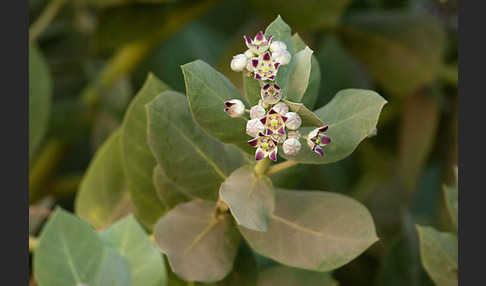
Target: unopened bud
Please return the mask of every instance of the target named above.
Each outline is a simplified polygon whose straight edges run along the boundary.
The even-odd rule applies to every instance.
[[[243,71],[247,66],[247,57],[243,54],[239,54],[235,56],[234,56],[231,62],[231,69],[234,71],[238,71],[236,72]]]
[[[296,156],[298,152],[299,152],[301,148],[301,144],[299,140],[296,138],[288,138],[283,144],[283,150],[286,155]]]

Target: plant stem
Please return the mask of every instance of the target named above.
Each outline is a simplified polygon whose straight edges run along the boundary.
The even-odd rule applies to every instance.
[[[282,171],[286,169],[294,166],[300,163],[290,160],[284,162],[276,164],[272,166],[267,170],[266,174],[269,175]]]
[[[29,40],[34,41],[40,34],[49,24],[55,17],[60,10],[66,2],[66,0],[51,0],[41,14],[37,19],[31,26],[29,30]]]
[[[32,253],[37,247],[39,243],[38,239],[31,236],[29,236],[29,252],[31,252]]]
[[[270,165],[271,162],[269,158],[265,158],[261,160],[255,165],[254,170],[257,175],[261,175],[265,174],[267,170]]]

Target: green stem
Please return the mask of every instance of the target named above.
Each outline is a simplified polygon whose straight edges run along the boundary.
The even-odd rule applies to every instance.
[[[270,165],[271,162],[269,158],[265,158],[261,160],[255,165],[254,170],[257,175],[261,175],[265,174],[267,170]]]
[[[294,166],[300,164],[296,161],[289,160],[284,162],[276,164],[272,166],[267,170],[266,174],[269,175],[276,173],[277,173],[286,169]]]
[[[29,30],[29,40],[34,41],[40,34],[49,24],[55,17],[60,10],[66,2],[66,0],[52,0],[43,11],[36,21],[32,24]]]

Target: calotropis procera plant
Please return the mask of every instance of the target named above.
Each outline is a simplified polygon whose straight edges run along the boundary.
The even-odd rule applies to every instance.
[[[316,190],[291,190],[275,175],[298,164],[326,164],[336,162],[350,155],[362,141],[375,131],[380,113],[387,101],[371,90],[349,89],[339,91],[328,104],[313,111],[320,83],[320,67],[312,51],[279,16],[267,29],[252,38],[244,37],[242,44],[246,51],[234,57],[230,64],[233,70],[243,72],[243,94],[223,75],[201,60],[193,61],[182,66],[187,96],[173,90],[151,74],[130,105],[122,125],[97,153],[84,178],[76,202],[75,212],[98,229],[105,229],[100,237],[77,220],[78,230],[64,229],[68,220],[76,220],[59,211],[41,234],[39,249],[34,258],[34,270],[41,285],[61,285],[49,280],[52,273],[67,272],[62,285],[104,285],[97,274],[103,272],[131,274],[132,285],[161,285],[157,282],[140,284],[135,281],[150,281],[150,277],[166,278],[163,260],[155,258],[147,236],[143,236],[135,220],[131,218],[111,226],[132,205],[136,217],[153,236],[158,247],[167,257],[172,271],[184,280],[206,282],[226,281],[236,277],[253,277],[237,261],[246,255],[246,244],[256,253],[285,265],[312,271],[329,272],[347,263],[358,256],[377,240],[373,219],[367,209],[359,202],[341,194]],[[75,237],[85,237],[85,246],[94,250],[85,253],[76,248]],[[134,245],[136,232],[143,239],[145,252],[138,251],[138,245]],[[50,250],[59,251],[54,262],[47,255]],[[100,262],[90,264],[89,256],[96,254]],[[144,271],[135,268],[148,264]],[[105,248],[106,240],[114,246]],[[156,276],[157,268],[165,274]],[[61,238],[54,233],[65,233]],[[67,247],[58,248],[59,243]]]

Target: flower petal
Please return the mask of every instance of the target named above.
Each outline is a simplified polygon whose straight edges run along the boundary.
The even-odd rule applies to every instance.
[[[270,61],[271,58],[270,53],[268,50],[263,56],[263,60],[266,61]]]
[[[271,152],[269,156],[269,158],[273,161],[277,161],[277,150],[279,149],[275,148],[274,151]]]
[[[259,148],[256,151],[255,156],[255,160],[258,160],[256,161],[263,159],[265,156],[264,152]]]
[[[314,152],[318,154],[318,155],[322,157],[323,155],[323,151],[321,147],[317,145],[315,145],[313,149]]]
[[[326,145],[330,143],[331,142],[331,138],[325,135],[322,135],[321,138],[320,142],[321,141],[320,145]]]
[[[244,38],[247,45],[248,46],[252,44],[252,41],[250,37],[246,35],[244,35]]]
[[[262,122],[262,124],[266,124],[266,116],[263,117],[259,120]]]
[[[326,125],[324,126],[319,128],[319,132],[324,132],[328,130],[328,125]]]
[[[251,145],[252,147],[256,147],[258,142],[258,138],[253,138],[255,139],[252,139],[246,142],[250,143],[248,144]]]
[[[255,39],[259,41],[263,41],[265,39],[264,35],[262,31],[260,31],[256,34]]]

